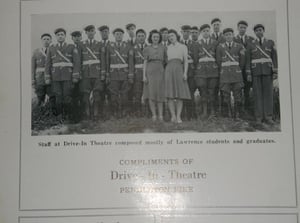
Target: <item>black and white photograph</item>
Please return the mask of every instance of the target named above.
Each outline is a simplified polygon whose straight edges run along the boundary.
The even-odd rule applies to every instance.
[[[113,13],[31,14],[31,48],[32,52],[31,67],[32,98],[31,103],[31,135],[87,134],[118,133],[141,133],[228,132],[281,132],[277,50],[276,25],[276,11],[225,11],[223,12],[181,12]]]

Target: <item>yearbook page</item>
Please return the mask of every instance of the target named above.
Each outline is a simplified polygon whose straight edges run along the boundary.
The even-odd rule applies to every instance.
[[[298,223],[298,169],[299,163],[297,131],[299,124],[297,116],[299,107],[297,82],[298,44],[297,13],[300,5],[294,0],[258,0],[196,1],[192,0],[180,1],[137,0],[121,1],[22,0],[1,2],[1,23],[3,27],[1,93],[0,222],[37,223],[120,223],[125,222],[167,223],[173,222]]]

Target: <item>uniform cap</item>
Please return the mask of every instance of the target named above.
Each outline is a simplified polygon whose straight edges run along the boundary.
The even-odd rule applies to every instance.
[[[95,27],[94,25],[89,25],[84,28],[85,31],[89,31],[96,28]]]
[[[106,30],[106,29],[109,30],[109,27],[107,25],[103,25],[98,28],[98,29],[100,32]]]
[[[187,31],[191,29],[191,26],[187,25],[183,25],[182,27],[181,25],[181,30],[183,31]]]
[[[45,33],[41,35],[41,39],[46,36],[50,37],[51,38],[52,38],[50,34],[49,33]]]
[[[234,30],[231,28],[226,28],[223,30],[223,34],[230,32],[234,33]]]
[[[240,21],[239,21],[237,25],[238,25],[238,26],[242,24],[243,25],[248,26],[248,23],[246,21],[242,20]]]
[[[202,26],[201,24],[200,31],[200,32],[205,29],[208,28],[210,28],[210,25],[208,24],[203,24]]]
[[[117,32],[121,32],[124,33],[124,30],[121,28],[117,28],[113,30],[113,34]]]
[[[72,33],[71,31],[71,36],[75,37],[80,36],[82,35],[80,31],[73,31]]]
[[[126,28],[127,30],[131,28],[132,27],[136,28],[136,25],[132,23],[130,23],[126,25]]]
[[[192,25],[191,30],[198,30],[198,27],[197,26],[193,26]]]
[[[66,34],[66,30],[63,28],[57,28],[56,30],[55,28],[54,34],[56,34],[60,32],[64,32],[62,33]]]
[[[211,25],[217,22],[220,22],[221,24],[221,20],[218,18],[214,18],[213,20],[212,18]]]
[[[144,33],[146,36],[146,31],[143,29],[139,29],[136,31],[136,35],[139,33]]]
[[[264,28],[262,29],[265,30],[265,27],[261,24],[256,24],[253,29],[255,32],[256,30],[256,29],[260,28]]]

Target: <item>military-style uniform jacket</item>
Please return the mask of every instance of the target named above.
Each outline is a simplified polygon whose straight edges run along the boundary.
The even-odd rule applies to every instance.
[[[104,51],[105,61],[101,61],[103,62],[102,65],[104,65],[105,69],[106,69],[105,72],[106,73],[108,73],[109,69],[108,71],[108,66],[107,66],[104,64],[103,63],[106,63],[107,57],[107,48],[109,44],[110,46],[110,40],[102,40],[98,43],[100,43],[100,48],[103,53]]]
[[[218,44],[223,43],[227,42],[226,41],[224,35],[220,32],[219,32],[217,37],[217,34],[213,32],[210,37],[211,38],[216,41],[217,41]]]
[[[106,64],[108,67],[108,71],[107,75],[110,79],[111,80],[126,80],[129,78],[133,78],[134,74],[134,69],[133,58],[134,54],[133,49],[129,44],[124,41],[120,43],[112,42],[107,46],[107,57]]]
[[[133,40],[129,38],[126,42],[126,43],[132,47],[134,47],[137,43],[137,41],[135,37]]]
[[[253,40],[251,44],[249,44],[247,54],[247,59],[248,57],[246,70],[250,73],[250,69],[253,76],[266,75],[272,75],[273,73],[277,73],[277,68],[278,64],[277,59],[277,53],[274,42],[273,40],[265,39],[265,37],[262,41],[262,45],[261,46],[258,39]]]
[[[33,52],[32,59],[32,78],[35,82],[36,85],[45,85],[45,79],[44,75],[45,71],[46,55],[46,51],[45,53],[46,48],[38,48]]]
[[[81,72],[82,58],[83,43],[84,42],[80,42],[78,43],[75,44],[74,42],[75,49],[76,48],[78,51],[79,56],[80,60],[80,72]]]
[[[197,52],[199,43],[191,40],[190,39],[185,42],[185,40],[182,40],[180,41],[181,43],[186,45],[188,50],[188,77],[193,77],[195,75],[195,71],[197,60]]]
[[[218,45],[217,49],[216,56],[217,63],[220,68],[220,83],[232,83],[243,82],[242,71],[241,71],[245,65],[245,49],[242,45],[235,42],[231,42],[232,46],[230,48],[227,43],[223,43]]]
[[[251,44],[254,39],[252,36],[244,35],[244,41],[240,35],[236,35],[233,40],[233,41],[243,45],[246,49],[247,50],[248,45]]]
[[[217,41],[213,40],[214,39],[208,38],[208,43],[203,39],[202,38],[199,42],[198,51],[198,59],[196,67],[196,76],[204,78],[215,78],[219,77],[219,71],[218,66],[216,61],[216,57]]]
[[[80,58],[78,50],[75,46],[74,44],[68,44],[64,42],[61,47],[58,43],[53,45],[49,47],[49,49],[47,53],[45,69],[45,80],[60,81],[69,81],[73,79],[79,79],[80,62]]]
[[[90,41],[91,40],[85,40],[82,45],[82,78],[100,78],[102,74],[103,78],[104,77],[106,72],[105,73],[104,67],[105,69],[104,61],[105,63],[105,53],[104,48],[102,51],[99,41],[94,40]]]
[[[136,44],[134,47],[134,59],[133,57],[134,63],[134,68],[135,80],[138,81],[142,81],[143,79],[143,70],[144,60],[143,51],[148,45],[145,43],[144,42],[143,46],[140,44]]]

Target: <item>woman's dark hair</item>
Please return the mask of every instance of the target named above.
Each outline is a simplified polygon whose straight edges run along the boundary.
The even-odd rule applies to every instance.
[[[176,35],[177,39],[177,41],[180,41],[180,36],[177,32],[176,30],[172,29],[171,28],[168,32],[170,35],[170,33],[174,33]]]
[[[161,43],[162,39],[162,35],[161,34],[158,30],[154,29],[155,30],[151,30],[149,34],[148,41],[149,45],[150,44],[154,43],[152,41],[152,35],[154,34],[158,34],[159,36],[159,42],[157,43]]]

